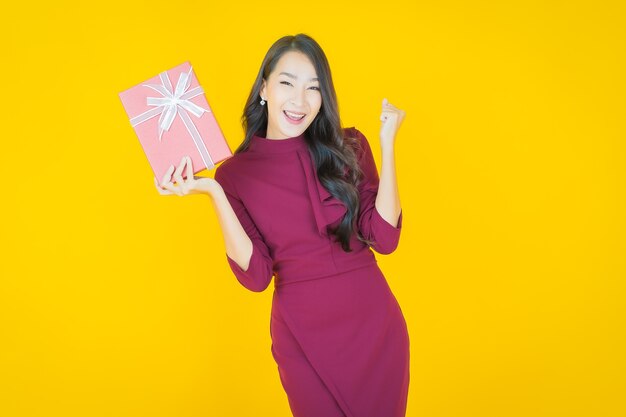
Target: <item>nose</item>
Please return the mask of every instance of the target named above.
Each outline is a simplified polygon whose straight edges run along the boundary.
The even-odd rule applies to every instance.
[[[291,101],[294,105],[298,107],[302,107],[304,100],[305,92],[301,89],[294,89],[294,93]]]

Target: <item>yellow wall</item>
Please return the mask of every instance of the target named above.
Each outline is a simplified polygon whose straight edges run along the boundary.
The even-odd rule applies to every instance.
[[[405,221],[399,248],[392,256],[377,256],[410,326],[412,362],[408,417],[621,416],[626,414],[624,279],[626,275],[625,203],[626,163],[625,129],[624,2],[614,1],[415,2],[317,2],[111,1],[98,6],[61,0],[44,5],[19,2],[0,16],[2,45],[2,190],[0,312],[0,416],[290,416],[270,350],[269,315],[272,287],[260,294],[243,289],[228,269],[221,232],[208,196],[160,196],[154,188],[151,171],[116,94],[183,61],[190,60],[233,150],[243,140],[239,117],[265,52],[279,36],[304,32],[318,40],[330,59],[344,126],[357,126],[376,145],[382,97],[408,113],[397,139],[398,176]]]

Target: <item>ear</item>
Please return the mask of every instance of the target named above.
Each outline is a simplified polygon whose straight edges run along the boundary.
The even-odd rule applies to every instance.
[[[260,96],[265,99],[267,98],[266,93],[266,81],[267,80],[263,79],[262,84],[262,86],[260,90]]]

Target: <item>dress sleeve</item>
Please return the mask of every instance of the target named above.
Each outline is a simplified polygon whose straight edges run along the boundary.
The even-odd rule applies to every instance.
[[[264,291],[268,287],[273,275],[273,261],[269,253],[269,249],[238,195],[228,176],[224,173],[220,166],[216,169],[214,178],[222,187],[225,192],[227,198],[246,233],[252,241],[253,247],[251,258],[247,270],[243,270],[235,261],[226,254],[227,261],[231,269],[238,280],[243,286],[251,291],[258,292]]]
[[[390,254],[397,248],[401,232],[402,224],[402,209],[395,227],[384,219],[378,211],[375,205],[376,198],[378,194],[379,180],[379,176],[373,155],[367,139],[360,131],[354,128],[354,131],[360,145],[360,149],[357,152],[359,163],[364,175],[359,184],[358,189],[360,197],[360,204],[359,215],[357,223],[359,230],[365,238],[374,242],[371,246],[375,251],[381,254]]]

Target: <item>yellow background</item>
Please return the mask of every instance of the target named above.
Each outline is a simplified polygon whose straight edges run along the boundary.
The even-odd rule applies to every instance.
[[[507,1],[304,2],[162,1],[15,3],[0,16],[2,47],[2,241],[0,269],[0,416],[290,416],[289,409],[270,350],[269,319],[272,286],[262,293],[249,292],[238,283],[228,267],[217,218],[208,196],[160,196],[154,187],[152,173],[116,94],[186,60],[191,62],[232,149],[244,139],[239,120],[246,99],[266,51],[274,41],[285,34],[308,33],[321,44],[330,60],[344,126],[357,126],[371,140],[379,164],[378,130],[382,97],[408,113],[397,139],[397,171],[405,219],[399,248],[391,256],[376,255],[407,318],[411,339],[411,379],[408,417],[626,416],[625,316],[626,240],[625,65],[626,15],[623,1]]]

